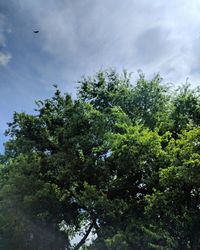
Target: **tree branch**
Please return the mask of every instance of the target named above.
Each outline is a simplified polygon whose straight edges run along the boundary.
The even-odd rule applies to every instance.
[[[74,250],[78,250],[85,242],[92,229],[96,222],[96,220],[94,220],[91,224],[86,232],[86,233],[79,243],[74,247]]]

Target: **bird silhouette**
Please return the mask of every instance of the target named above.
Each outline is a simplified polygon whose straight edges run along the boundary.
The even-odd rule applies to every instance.
[[[33,31],[33,33],[40,33],[38,32],[40,31],[37,30]]]

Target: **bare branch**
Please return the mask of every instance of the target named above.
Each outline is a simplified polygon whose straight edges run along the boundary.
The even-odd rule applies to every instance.
[[[74,250],[76,250],[80,249],[80,248],[85,242],[92,229],[96,223],[96,220],[94,220],[91,224],[86,232],[86,233],[79,243],[74,247]]]

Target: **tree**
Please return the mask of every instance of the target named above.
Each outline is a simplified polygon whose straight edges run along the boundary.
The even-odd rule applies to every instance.
[[[162,84],[162,80],[158,74],[149,82],[142,73],[135,85],[131,84],[131,78],[125,71],[121,76],[113,71],[100,71],[92,78],[82,78],[78,92],[78,96],[75,101],[67,94],[62,95],[56,86],[53,98],[36,102],[36,112],[32,115],[24,113],[14,113],[13,120],[9,125],[6,133],[10,136],[8,141],[5,145],[5,154],[0,157],[0,249],[44,249],[51,250],[74,249],[151,249],[196,249],[200,248],[199,235],[199,188],[199,134],[199,96],[187,86],[187,91],[173,92],[166,85]],[[82,240],[73,246],[70,240],[78,233],[82,233]],[[90,246],[86,244],[89,234],[94,234],[95,238]]]

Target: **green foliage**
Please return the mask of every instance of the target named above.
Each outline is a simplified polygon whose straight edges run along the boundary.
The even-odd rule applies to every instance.
[[[56,86],[55,94],[52,98],[36,102],[35,116],[24,113],[14,113],[12,122],[8,124],[7,134],[9,138],[5,145],[5,154],[0,157],[0,249],[45,249],[49,250],[80,249],[122,249],[126,250],[133,249],[160,249],[164,250],[179,249],[200,249],[200,215],[199,211],[200,191],[200,99],[198,90],[193,90],[187,85],[174,92],[162,83],[162,79],[157,75],[150,81],[146,80],[144,75],[140,74],[136,84],[131,84],[131,76],[124,72],[121,76],[113,71],[100,71],[92,78],[82,78],[78,92],[78,97],[75,101],[67,94],[62,95]],[[82,239],[74,247],[70,240],[78,233],[82,233]],[[95,238],[88,247],[87,240],[92,233]]]
[[[191,128],[191,127],[186,130],[184,130],[177,140],[171,139],[166,150],[168,153],[170,158],[169,165],[159,171],[160,179],[160,187],[155,188],[153,194],[146,197],[148,201],[147,212],[153,214],[162,226],[169,228],[169,231],[177,241],[183,249],[198,249],[199,245],[200,231],[199,232],[200,222],[199,210],[200,190],[200,144],[199,146],[200,138],[200,127]]]
[[[173,110],[171,114],[173,121],[173,128],[175,133],[179,133],[182,129],[187,127],[187,125],[199,126],[200,124],[200,89],[198,88],[191,90],[189,84],[185,84],[179,88],[178,89],[173,97]]]

